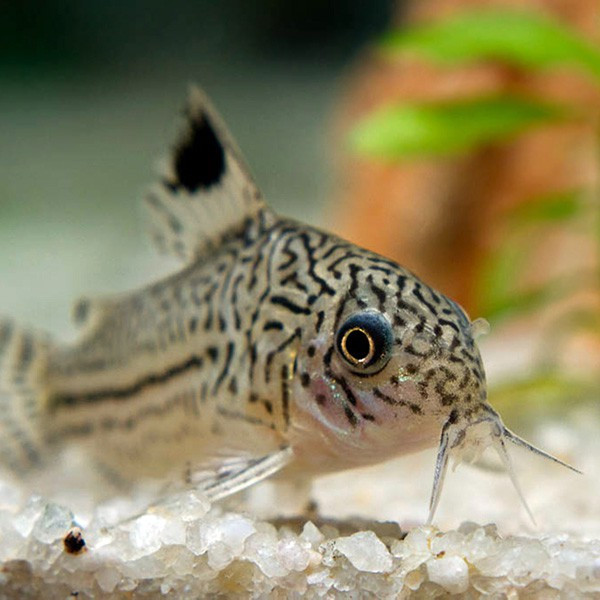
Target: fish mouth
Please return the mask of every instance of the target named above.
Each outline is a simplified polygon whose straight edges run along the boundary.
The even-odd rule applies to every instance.
[[[512,464],[511,458],[506,446],[507,441],[543,458],[547,459],[576,473],[583,474],[579,470],[554,456],[534,446],[507,428],[502,421],[501,416],[487,403],[482,405],[482,413],[476,418],[468,422],[462,422],[457,411],[453,411],[442,427],[435,466],[433,485],[430,500],[427,524],[431,524],[438,506],[449,461],[450,455],[454,456],[458,464],[462,462],[471,462],[477,459],[486,448],[490,446],[496,451],[526,511],[534,525],[536,524],[534,517],[526,501]]]

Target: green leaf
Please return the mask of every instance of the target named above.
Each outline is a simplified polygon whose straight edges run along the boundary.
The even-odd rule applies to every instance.
[[[566,412],[576,403],[595,400],[597,396],[597,391],[598,382],[593,379],[582,378],[555,371],[542,371],[533,372],[529,377],[511,380],[497,384],[490,389],[489,394],[490,402],[503,416],[507,422],[514,421],[521,421],[529,415],[533,416],[552,413],[560,415]]]
[[[492,276],[499,282],[498,287],[492,291],[486,289],[486,285],[493,286],[494,279],[483,277],[480,300],[480,313],[488,320],[497,322],[502,319],[530,312],[557,300],[568,296],[574,292],[589,286],[589,277],[581,273],[559,277],[547,283],[521,291],[517,290],[515,279],[502,282],[502,271],[492,272]],[[502,284],[507,289],[514,287],[512,292],[502,292]]]
[[[505,140],[531,126],[564,117],[565,113],[559,107],[531,99],[509,96],[495,96],[433,103],[391,105],[376,111],[360,122],[351,133],[350,142],[355,150],[363,154],[388,159],[412,158],[423,156],[441,156],[467,152],[483,144]]]
[[[567,294],[567,290],[562,287],[562,291],[553,283],[522,291],[516,291],[511,294],[489,298],[487,303],[484,303],[481,310],[486,319],[496,322],[502,319],[531,312]]]
[[[590,278],[584,273],[576,273],[558,278],[543,285],[523,290],[520,286],[525,269],[530,260],[532,249],[535,245],[547,232],[548,224],[561,223],[581,215],[585,205],[580,191],[575,190],[539,198],[517,206],[509,215],[510,234],[505,236],[504,243],[491,253],[480,270],[478,286],[478,298],[480,311],[488,319],[495,320],[532,311],[568,294],[586,284]]]
[[[541,224],[548,224],[554,222],[564,222],[574,217],[579,215],[584,207],[581,190],[571,190],[535,199],[534,199],[515,208],[510,216],[512,224],[518,226],[525,226]]]
[[[441,21],[394,31],[383,38],[382,45],[384,51],[394,54],[409,51],[421,54],[432,60],[442,63],[456,63],[490,59],[497,59],[525,68],[548,68],[563,64],[575,66],[600,79],[600,49],[588,42],[577,32],[546,16],[528,11],[504,9],[479,9],[461,13]]]
[[[521,273],[529,257],[529,247],[523,244],[522,240],[509,238],[489,256],[483,266],[479,275],[478,294],[479,311],[489,319],[495,318],[509,310],[511,305],[506,302],[513,301]],[[525,303],[525,298],[519,300]]]

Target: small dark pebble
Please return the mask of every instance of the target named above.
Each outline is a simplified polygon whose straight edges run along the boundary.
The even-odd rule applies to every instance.
[[[86,551],[86,544],[82,534],[82,530],[78,527],[72,527],[65,536],[63,540],[64,548],[65,552],[76,555],[80,554]]]

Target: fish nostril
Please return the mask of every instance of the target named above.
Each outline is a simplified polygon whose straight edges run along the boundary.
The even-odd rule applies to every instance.
[[[480,337],[484,336],[490,333],[491,327],[489,322],[484,318],[478,318],[471,322],[470,326],[471,332],[472,337],[476,340]]]

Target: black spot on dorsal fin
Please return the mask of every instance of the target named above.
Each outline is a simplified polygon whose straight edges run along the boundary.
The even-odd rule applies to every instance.
[[[208,188],[219,183],[225,173],[225,151],[209,119],[205,113],[192,116],[189,129],[175,149],[174,160],[175,182],[168,182],[168,186],[174,191],[179,188],[183,188],[191,193]]]
[[[204,253],[211,252],[228,236],[246,236],[255,230],[254,224],[262,228],[277,219],[266,205],[227,127],[204,93],[192,87],[185,112],[185,124],[161,170],[160,181],[146,196],[146,205],[151,235],[161,251],[165,250],[189,262]]]

